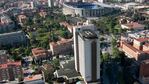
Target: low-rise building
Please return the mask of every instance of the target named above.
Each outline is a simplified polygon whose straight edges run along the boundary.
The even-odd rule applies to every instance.
[[[61,65],[60,69],[55,71],[54,74],[57,78],[62,78],[66,79],[68,84],[71,83],[77,82],[76,81],[77,78],[81,78],[81,76],[75,69],[75,64],[74,60],[68,60],[70,61],[66,61],[66,63],[62,64]]]
[[[47,16],[47,12],[46,12],[42,10],[39,12],[39,14],[40,16],[45,18]]]
[[[31,64],[33,60],[32,56],[26,56],[28,57],[23,57],[22,60],[22,65],[23,67],[27,67]]]
[[[23,25],[23,22],[24,24],[27,20],[27,16],[22,14],[20,15],[18,15],[18,20],[21,25]]]
[[[53,65],[46,63],[48,64],[44,64],[42,67],[42,71],[45,72],[47,71],[47,73],[50,73],[54,71]]]
[[[149,60],[145,60],[141,62],[140,67],[140,72],[139,70],[140,73],[139,78],[142,83],[143,84],[149,84]]]
[[[4,64],[8,62],[7,61],[8,55],[6,50],[0,50],[0,64]]]
[[[83,20],[83,18],[78,18],[72,17],[68,17],[67,20],[68,21],[60,22],[60,25],[66,27],[68,31],[69,29],[70,33],[73,33],[73,27],[75,26],[84,24],[86,20]]]
[[[26,84],[45,84],[44,79],[42,75],[43,74],[38,74],[36,75],[32,75],[24,78],[23,83]]]
[[[49,43],[50,47],[51,50],[53,55],[61,55],[66,54],[72,52],[72,46],[73,42],[72,39],[61,39],[60,41],[54,42]]]
[[[124,51],[127,56],[131,58],[133,58],[140,61],[141,60],[149,59],[149,38],[137,38],[139,39],[135,39],[128,41],[130,40],[123,40],[125,41],[122,40],[120,44],[120,49],[121,47],[122,51]]]
[[[130,23],[122,24],[121,25],[122,29],[133,30],[143,30],[145,26],[136,22],[128,22]]]
[[[27,44],[27,38],[24,32],[20,31],[15,31],[17,32],[13,32],[0,34],[0,47],[7,46],[17,46],[21,44]]]
[[[45,79],[45,81],[48,81],[49,80],[49,76],[50,77],[53,75],[54,69],[53,65],[47,63],[43,65],[41,69],[42,71],[43,76]]]
[[[14,22],[7,16],[3,15],[1,16],[0,17],[0,33],[4,33],[14,31],[15,27],[15,26]]]
[[[69,31],[71,34],[73,31],[73,26],[66,22],[61,22],[60,25],[66,27]]]
[[[12,81],[18,79],[16,78],[20,78],[23,77],[22,72],[21,62],[8,62],[4,64],[0,64],[0,81]]]
[[[146,0],[135,0],[135,2],[143,3],[148,1]]]
[[[134,2],[127,3],[123,5],[123,7],[122,7],[124,10],[128,10],[128,9],[134,9],[136,6],[139,6],[139,4]],[[129,1],[129,0],[128,0]],[[131,1],[131,0],[130,1]]]
[[[147,38],[145,37],[149,38],[149,30],[141,30],[143,31],[132,32],[128,32],[127,35],[129,38],[136,38],[137,39],[141,37],[142,38]],[[125,36],[124,35],[124,37],[125,37]]]
[[[52,55],[51,51],[49,51],[43,48],[36,48],[32,49],[33,58],[36,63],[42,63],[43,60],[50,60],[52,56]]]
[[[0,84],[1,82],[14,81],[19,82],[20,78],[24,77],[23,76],[22,70],[21,61],[19,61],[15,62],[8,59],[8,56],[10,55],[8,55],[6,50],[0,50]]]

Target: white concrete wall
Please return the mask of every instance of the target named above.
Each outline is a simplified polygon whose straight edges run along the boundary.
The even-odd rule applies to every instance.
[[[85,59],[86,61],[85,56],[85,49],[84,45],[85,47],[84,42],[81,37],[78,37],[79,43],[79,61],[80,65],[79,63],[80,73],[85,80],[86,72],[86,66]]]
[[[86,81],[91,81],[92,74],[91,73],[92,68],[91,65],[92,67],[91,56],[91,42],[93,41],[89,40],[85,40],[87,41],[84,41],[84,45],[85,49],[84,47],[85,53],[84,51],[85,55],[84,58],[85,56],[85,73],[84,77]]]
[[[102,64],[100,63],[100,42],[99,42],[99,39],[96,40],[97,41],[97,79],[100,79],[100,64]],[[98,34],[99,35],[99,34]],[[98,37],[99,37],[99,36]]]

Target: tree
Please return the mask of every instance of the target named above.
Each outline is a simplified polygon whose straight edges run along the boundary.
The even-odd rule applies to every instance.
[[[149,29],[149,24],[146,24],[145,27],[145,29]]]
[[[26,20],[25,26],[26,25],[27,26],[32,26],[33,25],[33,21],[30,17],[27,22]]]
[[[144,21],[145,19],[145,17],[141,14],[135,10],[132,16],[132,20],[135,21]]]
[[[55,59],[51,61],[52,64],[55,70],[57,70],[60,65],[60,63],[59,59]]]
[[[64,29],[65,30],[60,30],[60,36],[66,39],[68,39],[72,37],[72,35],[68,30]]]
[[[112,48],[116,47],[117,44],[116,39],[112,38],[112,43],[111,41],[112,47]]]
[[[110,54],[108,53],[104,53],[102,56],[102,60],[105,62],[109,60],[110,58]]]
[[[24,48],[25,49],[24,52],[25,56],[29,56],[31,53],[31,47],[26,46],[28,47]]]
[[[100,41],[104,41],[105,39],[106,38],[102,37],[101,36]]]
[[[112,48],[112,55],[114,58],[118,58],[119,60],[120,56],[120,50],[119,52],[118,48]]]
[[[50,39],[51,43],[52,41],[57,42],[58,40],[58,36],[55,34],[51,32]]]
[[[50,65],[47,69],[43,69],[45,80],[47,82],[49,83],[47,84],[53,84],[52,81],[52,80],[54,76],[53,77],[54,70],[53,66],[51,64],[47,64]]]
[[[98,21],[93,20],[95,21],[92,21],[92,23],[93,23],[98,27],[96,28],[100,28],[98,29],[104,32],[102,33],[113,33],[113,32],[115,25],[119,24],[118,23],[118,20],[114,17],[102,17],[101,19],[100,17]]]
[[[22,56],[14,55],[12,56],[13,60],[17,61],[21,61],[22,60]]]
[[[122,33],[122,29],[120,25],[118,24],[119,25],[115,25],[114,30],[118,30],[115,32],[113,33],[115,34],[119,34],[117,33],[121,34]]]

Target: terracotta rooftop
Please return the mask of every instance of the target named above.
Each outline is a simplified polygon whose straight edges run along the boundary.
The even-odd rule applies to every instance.
[[[42,75],[40,74],[36,75],[34,75],[27,77],[24,78],[24,81],[30,81],[42,79]]]
[[[8,67],[7,64],[2,64],[1,63],[0,68],[4,68],[3,69]]]
[[[142,51],[137,49],[131,45],[124,41],[123,44],[125,45],[135,52],[142,53],[144,52]]]
[[[21,66],[21,62],[20,61],[18,62],[9,62],[5,64],[0,64],[0,68],[8,68],[8,66],[13,65],[17,66]]]
[[[143,47],[143,51],[142,49],[138,49],[134,46],[126,41],[123,41],[121,42],[122,46],[119,46],[123,49],[125,49],[123,51],[128,54],[130,54],[134,57],[136,57],[136,55],[138,59],[138,56],[146,55],[149,55],[149,51],[148,48],[145,47],[143,46],[147,46],[148,47],[149,45],[148,43],[142,46]],[[139,39],[137,40],[142,41],[142,39]],[[144,41],[144,40],[143,39],[143,41]]]
[[[42,56],[48,54],[48,51],[43,48],[36,48],[32,49],[32,52],[33,56]]]
[[[144,46],[149,47],[149,43],[145,43]]]
[[[149,41],[149,38],[137,38],[139,39],[134,39],[140,42]]]
[[[144,25],[140,24],[136,22],[129,22],[131,23],[123,24],[126,26],[130,28],[130,29],[143,28],[144,28]]]
[[[61,39],[60,41],[54,42],[50,42],[50,46],[51,44],[54,48],[55,47],[59,45],[64,45],[72,41],[72,39]]]

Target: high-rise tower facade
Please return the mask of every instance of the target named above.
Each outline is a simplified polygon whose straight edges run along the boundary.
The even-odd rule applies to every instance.
[[[100,79],[100,48],[98,32],[97,32],[95,27],[93,26],[95,25],[89,24],[87,25],[86,25],[75,27],[73,32],[74,36],[74,47],[75,63],[75,67],[78,72],[80,72],[80,73],[86,82],[98,81],[96,80]]]

